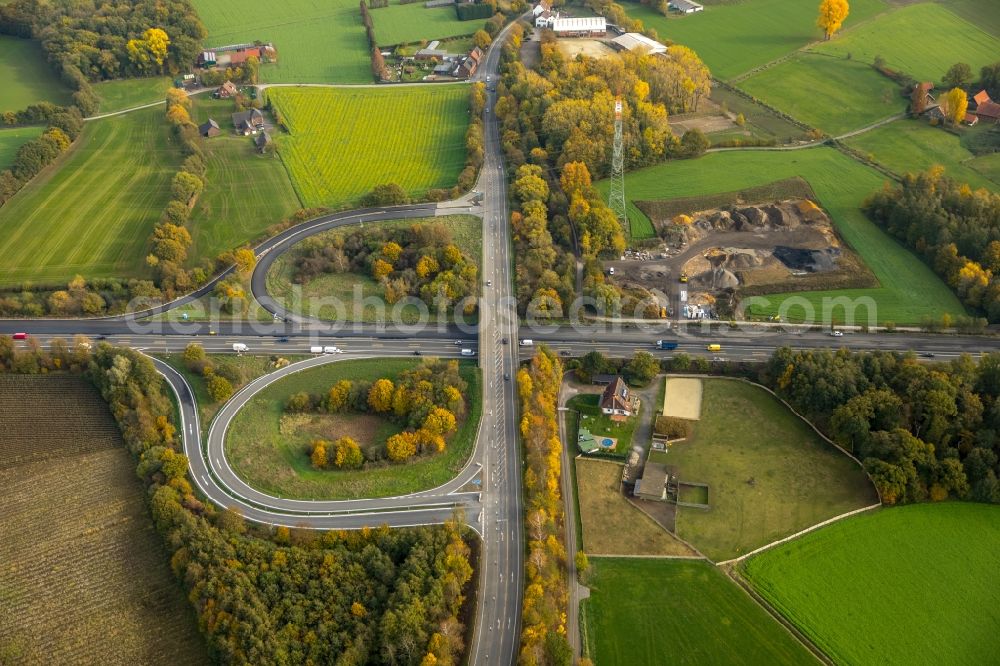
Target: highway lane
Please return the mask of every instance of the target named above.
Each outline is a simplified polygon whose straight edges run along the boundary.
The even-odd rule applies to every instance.
[[[479,351],[484,380],[483,466],[484,470],[482,523],[483,549],[480,561],[480,585],[475,634],[470,655],[470,664],[515,664],[519,648],[524,548],[522,521],[521,455],[518,443],[516,398],[514,377],[518,364],[517,323],[512,286],[509,220],[507,205],[506,180],[497,124],[491,111],[496,100],[495,87],[498,77],[500,48],[509,32],[509,25],[493,42],[479,76],[488,80],[486,109],[484,113],[485,157],[476,188],[482,195],[484,252],[482,274],[484,282],[483,305],[480,310]]]

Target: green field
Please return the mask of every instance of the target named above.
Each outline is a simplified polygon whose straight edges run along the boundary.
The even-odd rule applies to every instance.
[[[883,232],[862,214],[860,207],[866,197],[883,185],[884,177],[830,147],[821,147],[788,152],[750,150],[710,154],[695,160],[679,160],[633,172],[626,175],[626,191],[630,200],[649,201],[704,195],[762,185],[776,180],[800,176],[808,181],[844,238],[861,256],[879,280],[881,288],[771,295],[767,297],[769,304],[754,305],[754,314],[776,314],[783,302],[808,303],[820,315],[824,299],[841,296],[873,298],[877,307],[877,319],[882,322],[917,323],[927,314],[938,319],[945,311],[955,316],[964,314],[964,310],[955,296],[933,272],[914,255]],[[782,313],[788,318],[801,318],[806,309],[801,304]],[[630,201],[627,209],[630,217],[643,215]],[[865,308],[858,309],[859,318],[866,318]],[[599,185],[605,193],[609,182],[603,181]],[[842,311],[836,311],[833,318],[843,317]]]
[[[662,559],[592,558],[587,581],[591,596],[582,602],[581,631],[589,647],[589,656],[600,666],[631,666],[661,664],[722,664],[743,665],[772,664],[815,664],[815,659],[807,649],[723,573],[706,562]]]
[[[48,64],[40,44],[35,41],[0,35],[0,79],[3,83],[0,87],[0,112],[21,110],[31,104],[43,101],[66,105],[70,100],[70,92],[60,80]]]
[[[631,2],[624,5],[629,15],[642,20],[647,28],[655,28],[661,40],[670,40],[694,49],[716,77],[727,80],[796,50],[811,42],[822,38],[822,32],[816,25],[818,3],[799,0],[755,0],[750,1],[707,5],[702,13],[666,18],[650,7]],[[845,29],[868,18],[886,7],[882,0],[852,0]]]
[[[939,82],[949,67],[956,62],[967,62],[977,76],[982,66],[1000,60],[1000,40],[948,10],[943,3],[921,3],[906,6],[886,14],[873,21],[812,48],[816,52],[844,58],[849,54],[854,60],[870,63],[880,54],[889,68],[906,73],[916,79]],[[929,48],[929,44],[948,45],[947,48]]]
[[[194,243],[190,255],[200,257],[214,257],[219,253],[260,237],[268,227],[286,218],[302,207],[280,158],[275,152],[264,155],[258,153],[251,138],[233,135],[230,115],[233,111],[233,102],[226,100],[212,100],[206,97],[198,97],[194,105],[191,119],[200,124],[212,116],[220,125],[223,134],[206,140],[208,169],[206,174],[207,184],[194,209],[190,225]]]
[[[897,84],[877,72],[869,65],[856,60],[849,61],[805,52],[779,65],[761,71],[741,83],[740,87],[750,94],[798,120],[832,135],[840,135],[905,110],[907,101],[899,95]]]
[[[279,4],[257,0],[192,0],[209,33],[205,45],[211,47],[257,41],[272,42],[278,53],[278,63],[263,65],[260,70],[261,81],[271,83],[372,83],[368,43],[360,16],[359,3],[354,0],[285,0]]]
[[[368,275],[350,272],[323,274],[302,285],[294,284],[292,278],[296,253],[294,248],[278,258],[271,267],[266,277],[268,294],[291,311],[326,320],[360,321],[372,323],[392,320],[391,309],[384,317],[371,304],[362,308],[359,316],[353,313],[356,289],[361,289],[361,298],[379,297],[383,292],[378,283]],[[469,215],[455,215],[432,218],[420,218],[374,222],[380,227],[408,227],[414,224],[437,222],[447,225],[457,246],[481,266],[482,240],[482,219]],[[356,230],[354,224],[325,232],[317,237],[323,239],[341,237]],[[405,323],[416,323],[421,312],[414,306],[405,306],[400,314]],[[430,321],[437,321],[436,312],[430,312]],[[342,305],[344,309],[338,312],[338,305]]]
[[[170,196],[170,182],[180,162],[180,154],[170,147],[162,109],[158,107],[89,123],[68,155],[36,177],[0,210],[0,285],[27,281],[64,283],[79,273],[87,277],[132,277],[146,274],[147,240]]]
[[[980,156],[973,159],[969,164],[969,166],[986,178],[995,183],[1000,183],[1000,153],[992,153],[992,154]]]
[[[135,79],[123,79],[99,82],[93,85],[94,90],[100,100],[99,114],[110,113],[150,103],[164,100],[168,89],[173,88],[173,81],[169,76]]]
[[[1000,181],[991,180],[989,176],[989,155],[977,158],[962,146],[959,137],[938,127],[933,127],[923,120],[900,120],[848,140],[849,145],[873,156],[875,160],[900,174],[925,170],[934,165],[943,165],[947,176],[968,184],[975,189],[982,187],[995,191],[1000,190]]]
[[[989,32],[995,36],[1000,37],[1000,4],[990,0],[949,0],[947,7],[965,19]]]
[[[315,393],[324,392],[341,379],[372,381],[382,377],[395,377],[399,372],[417,365],[418,360],[399,358],[378,358],[336,362],[290,375],[258,393],[232,422],[226,438],[226,455],[235,472],[250,485],[265,492],[303,499],[343,499],[401,495],[435,487],[451,479],[463,466],[474,446],[481,411],[479,374],[473,363],[462,364],[461,373],[470,386],[466,395],[468,414],[442,454],[419,458],[404,465],[381,464],[354,471],[328,471],[312,469],[305,448],[311,438],[308,429],[325,428],[325,437],[331,440],[349,432],[361,443],[360,434],[354,435],[358,428],[365,428],[368,434],[382,440],[400,429],[397,425],[381,417],[364,414],[350,414],[313,417],[317,423],[290,431],[281,432],[283,407],[289,396],[300,391]]]
[[[291,134],[277,137],[279,150],[301,199],[307,206],[338,205],[353,202],[380,184],[395,182],[416,197],[423,195],[428,189],[453,186],[464,165],[466,154],[464,137],[468,121],[467,87],[450,85],[426,88],[414,87],[390,89],[271,89],[269,99],[284,118]]]
[[[950,503],[917,505],[880,510],[837,523],[751,558],[744,572],[761,594],[805,633],[837,663],[960,664],[994,664],[1000,649],[1000,587],[997,577],[1000,566],[1000,506]]]
[[[21,145],[32,139],[38,137],[46,129],[41,126],[33,126],[31,127],[21,127],[6,129],[0,129],[0,170],[6,169],[12,165],[17,152]]]
[[[448,37],[470,35],[483,26],[484,21],[459,21],[454,6],[426,8],[421,1],[403,5],[392,3],[388,7],[371,10],[376,36],[381,46],[436,40]]]
[[[878,502],[876,492],[861,468],[845,454],[827,443],[765,390],[740,381],[704,380],[701,419],[696,423],[692,437],[671,447],[667,453],[652,452],[649,460],[675,467],[679,482],[708,483],[710,510],[677,507],[676,533],[714,561],[733,558],[840,514]]]

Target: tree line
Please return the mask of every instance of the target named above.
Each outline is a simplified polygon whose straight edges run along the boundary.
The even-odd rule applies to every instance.
[[[288,398],[283,409],[288,413],[373,413],[392,420],[405,430],[389,437],[382,447],[364,452],[367,462],[387,459],[393,462],[404,462],[419,454],[441,453],[445,450],[448,438],[457,431],[458,420],[466,415],[465,395],[469,385],[460,375],[458,361],[429,360],[416,367],[403,371],[395,379],[384,377],[373,381],[340,379],[324,393],[297,392]],[[338,455],[355,460],[356,442],[339,440],[332,445],[323,439],[311,442],[307,452],[316,468],[329,468],[332,454],[335,467],[345,467],[335,461]]]
[[[990,322],[1000,321],[1000,196],[983,189],[974,191],[967,185],[945,177],[942,167],[934,167],[924,172],[905,175],[897,188],[886,187],[872,195],[863,206],[868,216],[894,236],[925,258],[933,268],[955,291],[964,304],[973,310],[985,313]]]
[[[0,372],[31,374],[72,371],[90,379],[106,401],[137,464],[136,473],[147,487],[153,520],[170,554],[171,567],[191,603],[212,659],[223,664],[274,664],[311,663],[416,665],[461,663],[464,647],[463,609],[472,573],[467,535],[457,521],[441,527],[391,530],[386,527],[346,532],[250,524],[235,510],[222,510],[200,498],[192,487],[164,382],[147,356],[102,342],[94,347],[54,339],[48,352],[32,341],[26,350],[17,350],[9,337],[0,337]]]
[[[781,347],[760,371],[759,379],[861,461],[887,504],[954,498],[986,502],[1000,502],[998,457],[1000,453],[1000,354],[985,354],[977,365],[968,355],[947,363],[921,364],[913,353],[903,354],[892,352],[852,353],[845,350],[795,351]]]
[[[567,559],[564,524],[565,516],[561,491],[561,459],[562,449],[557,420],[557,404],[562,378],[562,368],[557,356],[542,345],[527,364],[517,372],[517,385],[521,416],[520,429],[525,455],[524,489],[526,530],[528,539],[519,663],[542,665],[569,665],[572,659],[572,653],[566,636],[565,617],[568,601]]]
[[[21,145],[16,153],[11,167],[0,172],[0,206],[4,205],[28,182],[44,168],[50,164],[60,155],[66,152],[82,131],[83,122],[80,110],[76,106],[62,107],[45,102],[29,106],[26,110],[10,114],[17,122],[8,124],[28,124],[45,123],[48,127],[40,136]]]
[[[475,261],[457,246],[447,225],[440,222],[429,222],[403,227],[378,227],[322,237],[314,237],[302,242],[293,259],[292,281],[304,285],[324,273],[349,273],[366,274],[376,281],[386,302],[391,305],[408,298],[419,298],[431,309],[449,312],[461,304],[463,313],[470,316],[476,309],[475,297],[479,288],[479,273]]]

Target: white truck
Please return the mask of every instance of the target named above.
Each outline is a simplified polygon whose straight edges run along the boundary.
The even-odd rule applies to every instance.
[[[243,343],[233,343],[232,348],[235,353],[240,354],[244,353],[248,351],[248,346]]]
[[[332,354],[343,353],[343,350],[335,346],[310,346],[310,353],[315,354]]]

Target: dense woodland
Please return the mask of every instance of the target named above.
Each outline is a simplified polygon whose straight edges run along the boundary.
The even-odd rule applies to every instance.
[[[15,0],[0,7],[0,33],[40,40],[52,65],[65,76],[67,72],[77,72],[90,81],[179,72],[195,61],[207,33],[190,0]]]
[[[100,343],[93,351],[82,345],[55,341],[48,353],[37,346],[18,352],[9,337],[0,337],[0,372],[33,374],[63,371],[82,374],[93,382],[106,400],[138,465],[136,472],[146,485],[154,520],[171,555],[171,567],[188,594],[212,656],[221,663],[232,664],[458,664],[463,653],[465,630],[459,618],[471,575],[470,550],[457,523],[441,527],[400,530],[379,529],[324,533],[306,529],[271,528],[247,523],[236,511],[220,510],[197,499],[188,477],[188,460],[181,452],[166,385],[148,358],[135,351]],[[157,591],[150,590],[152,603]]]
[[[518,371],[517,384],[521,413],[520,432],[525,452],[524,493],[528,550],[525,571],[520,664],[567,665],[573,660],[566,634],[565,617],[568,601],[567,560],[564,523],[565,517],[561,492],[561,466],[562,446],[557,425],[557,404],[562,378],[562,368],[557,356],[545,347],[540,347],[529,363]]]
[[[477,306],[474,299],[478,292],[479,271],[475,261],[455,245],[448,226],[438,221],[395,228],[373,227],[325,237],[313,237],[303,241],[294,256],[292,279],[295,283],[304,284],[324,273],[355,273],[368,275],[379,284],[384,300],[391,305],[407,298],[419,298],[433,311],[440,309],[448,313],[460,305],[464,314],[472,314]]]
[[[899,187],[892,189],[887,187],[871,196],[865,205],[865,212],[881,226],[926,258],[940,276],[953,288],[968,307],[985,313],[991,322],[1000,322],[1000,196],[983,189],[974,192],[969,186],[945,177],[942,167],[935,167],[925,172],[905,175]]]
[[[394,462],[404,462],[419,454],[441,453],[445,450],[448,438],[456,431],[459,419],[466,415],[465,395],[468,390],[468,383],[460,377],[458,361],[429,360],[415,368],[403,371],[396,378],[384,377],[372,382],[361,380],[340,380],[322,394],[297,393],[290,396],[284,408],[287,413],[341,413],[345,412],[377,414],[393,420],[405,429],[401,432],[391,436],[377,452],[369,451],[366,459],[370,461],[386,458]],[[309,451],[313,465],[318,468],[358,467],[364,462],[355,456],[356,443],[338,441],[333,443],[317,440],[311,444]]]
[[[563,317],[576,292],[576,253],[582,261],[584,294],[598,311],[613,311],[621,307],[642,311],[644,295],[623,294],[604,279],[598,257],[620,254],[625,248],[627,231],[591,184],[591,179],[607,176],[611,166],[615,97],[622,97],[625,162],[627,170],[657,163],[672,157],[692,157],[703,153],[709,143],[699,131],[690,131],[680,141],[669,131],[668,113],[692,111],[710,91],[710,73],[694,52],[682,46],[669,46],[669,58],[625,53],[598,59],[583,57],[568,61],[561,53],[550,31],[543,31],[540,64],[532,71],[517,60],[524,29],[516,25],[502,53],[502,73],[495,110],[500,126],[501,145],[509,165],[516,169],[511,192],[520,207],[512,217],[517,255],[517,296],[519,313],[540,317]]]
[[[845,350],[796,352],[784,347],[776,352],[761,373],[761,380],[863,462],[886,504],[955,498],[986,502],[1000,502],[1000,464],[1000,354],[985,355],[978,365],[968,356],[947,363],[927,364],[918,362],[913,354],[877,353],[852,354]]]

